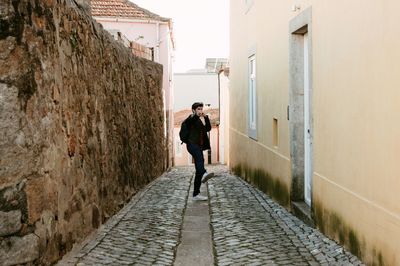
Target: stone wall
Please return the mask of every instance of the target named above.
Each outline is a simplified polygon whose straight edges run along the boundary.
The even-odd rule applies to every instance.
[[[133,56],[131,50],[118,43],[93,20],[84,9],[71,0],[2,0],[0,6],[0,264],[7,265],[30,262],[44,266],[55,262],[77,242],[82,239],[120,209],[133,194],[164,171],[165,150],[163,137],[162,66],[153,62]]]

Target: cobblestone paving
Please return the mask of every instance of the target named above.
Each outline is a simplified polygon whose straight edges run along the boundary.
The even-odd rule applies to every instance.
[[[236,176],[230,174],[225,166],[206,167],[218,175],[208,182],[208,188],[210,200],[211,225],[213,232],[214,256],[216,265],[363,265],[356,257],[347,252],[340,246],[327,238],[318,231],[306,225],[273,201],[266,195]],[[180,240],[184,212],[186,207],[187,198],[191,195],[189,191],[191,178],[194,170],[192,166],[184,168],[176,168],[160,177],[135,196],[118,214],[113,217],[94,235],[89,238],[81,249],[71,253],[58,263],[59,266],[82,265],[173,265]]]
[[[318,231],[306,225],[273,201],[266,195],[234,175],[229,174],[226,168],[220,166],[213,169],[218,176],[208,182],[209,189],[211,216],[216,263],[218,265],[352,265],[362,265],[358,258],[343,250],[343,248],[327,238]]]
[[[146,188],[141,194],[137,196],[115,216],[108,221],[103,230],[100,231],[93,240],[83,247],[83,249],[75,255],[63,260],[59,265],[172,265],[174,260],[176,251],[179,241],[183,215],[189,190],[191,177],[193,173],[193,168],[181,168],[175,169],[159,178]]]

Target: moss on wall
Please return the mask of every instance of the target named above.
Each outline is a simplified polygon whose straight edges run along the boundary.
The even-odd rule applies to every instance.
[[[357,230],[348,225],[340,215],[334,212],[326,210],[319,202],[314,202],[313,209],[315,221],[318,228],[321,232],[334,239],[346,247],[346,249],[364,261],[368,265],[375,265],[379,266],[390,265],[390,263],[386,262],[382,253],[376,249],[372,249],[372,253],[368,248],[365,241]],[[238,163],[231,170],[237,175],[241,177],[247,182],[255,186],[270,196],[280,204],[288,209],[290,206],[290,193],[287,185],[278,178],[273,176],[265,170],[258,168],[251,168],[245,164]]]
[[[338,214],[332,211],[325,209],[322,204],[318,202],[314,202],[314,212],[315,222],[319,230],[330,237],[334,238],[338,242],[346,247],[350,252],[358,257],[362,260],[368,265],[378,265],[376,266],[390,265],[385,262],[383,257],[382,252],[378,251],[374,248],[371,253],[366,243],[362,236],[358,233],[356,229],[347,224],[343,218]]]
[[[236,164],[232,169],[235,174],[243,178],[244,180],[260,189],[262,191],[269,195],[280,204],[288,209],[290,206],[290,194],[287,185],[283,182],[277,177],[273,177],[271,174],[264,170],[259,168],[255,169],[251,168],[244,164]]]

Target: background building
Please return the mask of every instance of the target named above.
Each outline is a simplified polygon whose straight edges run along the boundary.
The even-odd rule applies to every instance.
[[[176,156],[175,161],[175,165],[186,165],[191,164],[191,160],[185,145],[180,145],[179,132],[180,126],[182,122],[191,112],[191,105],[195,102],[203,102],[205,106],[205,112],[210,114],[212,125],[212,129],[210,135],[211,153],[204,158],[211,156],[210,163],[226,163],[227,155],[227,143],[224,138],[228,136],[225,130],[227,122],[227,112],[219,109],[220,106],[225,108],[227,106],[228,80],[227,59],[214,59],[206,59],[206,69],[194,69],[184,73],[175,73],[174,80],[175,85],[174,96],[175,129],[174,138],[175,152]]]
[[[214,109],[218,107],[218,75],[215,73],[209,73],[204,70],[192,70],[186,73],[175,73],[174,76],[175,87],[174,94],[175,101],[174,104],[174,112],[178,112],[182,110],[190,109],[192,104],[195,102],[202,102],[210,107]]]

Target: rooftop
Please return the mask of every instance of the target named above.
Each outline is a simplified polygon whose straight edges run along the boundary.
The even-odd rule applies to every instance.
[[[153,20],[165,22],[170,22],[171,20],[170,18],[166,18],[162,17],[143,8],[142,8],[135,4],[127,0],[91,0],[91,10],[92,16],[97,17],[111,17],[128,18],[132,18],[142,20]]]
[[[229,65],[229,60],[226,58],[207,58],[206,60],[206,64],[205,66],[208,72],[211,72],[218,73]]]

